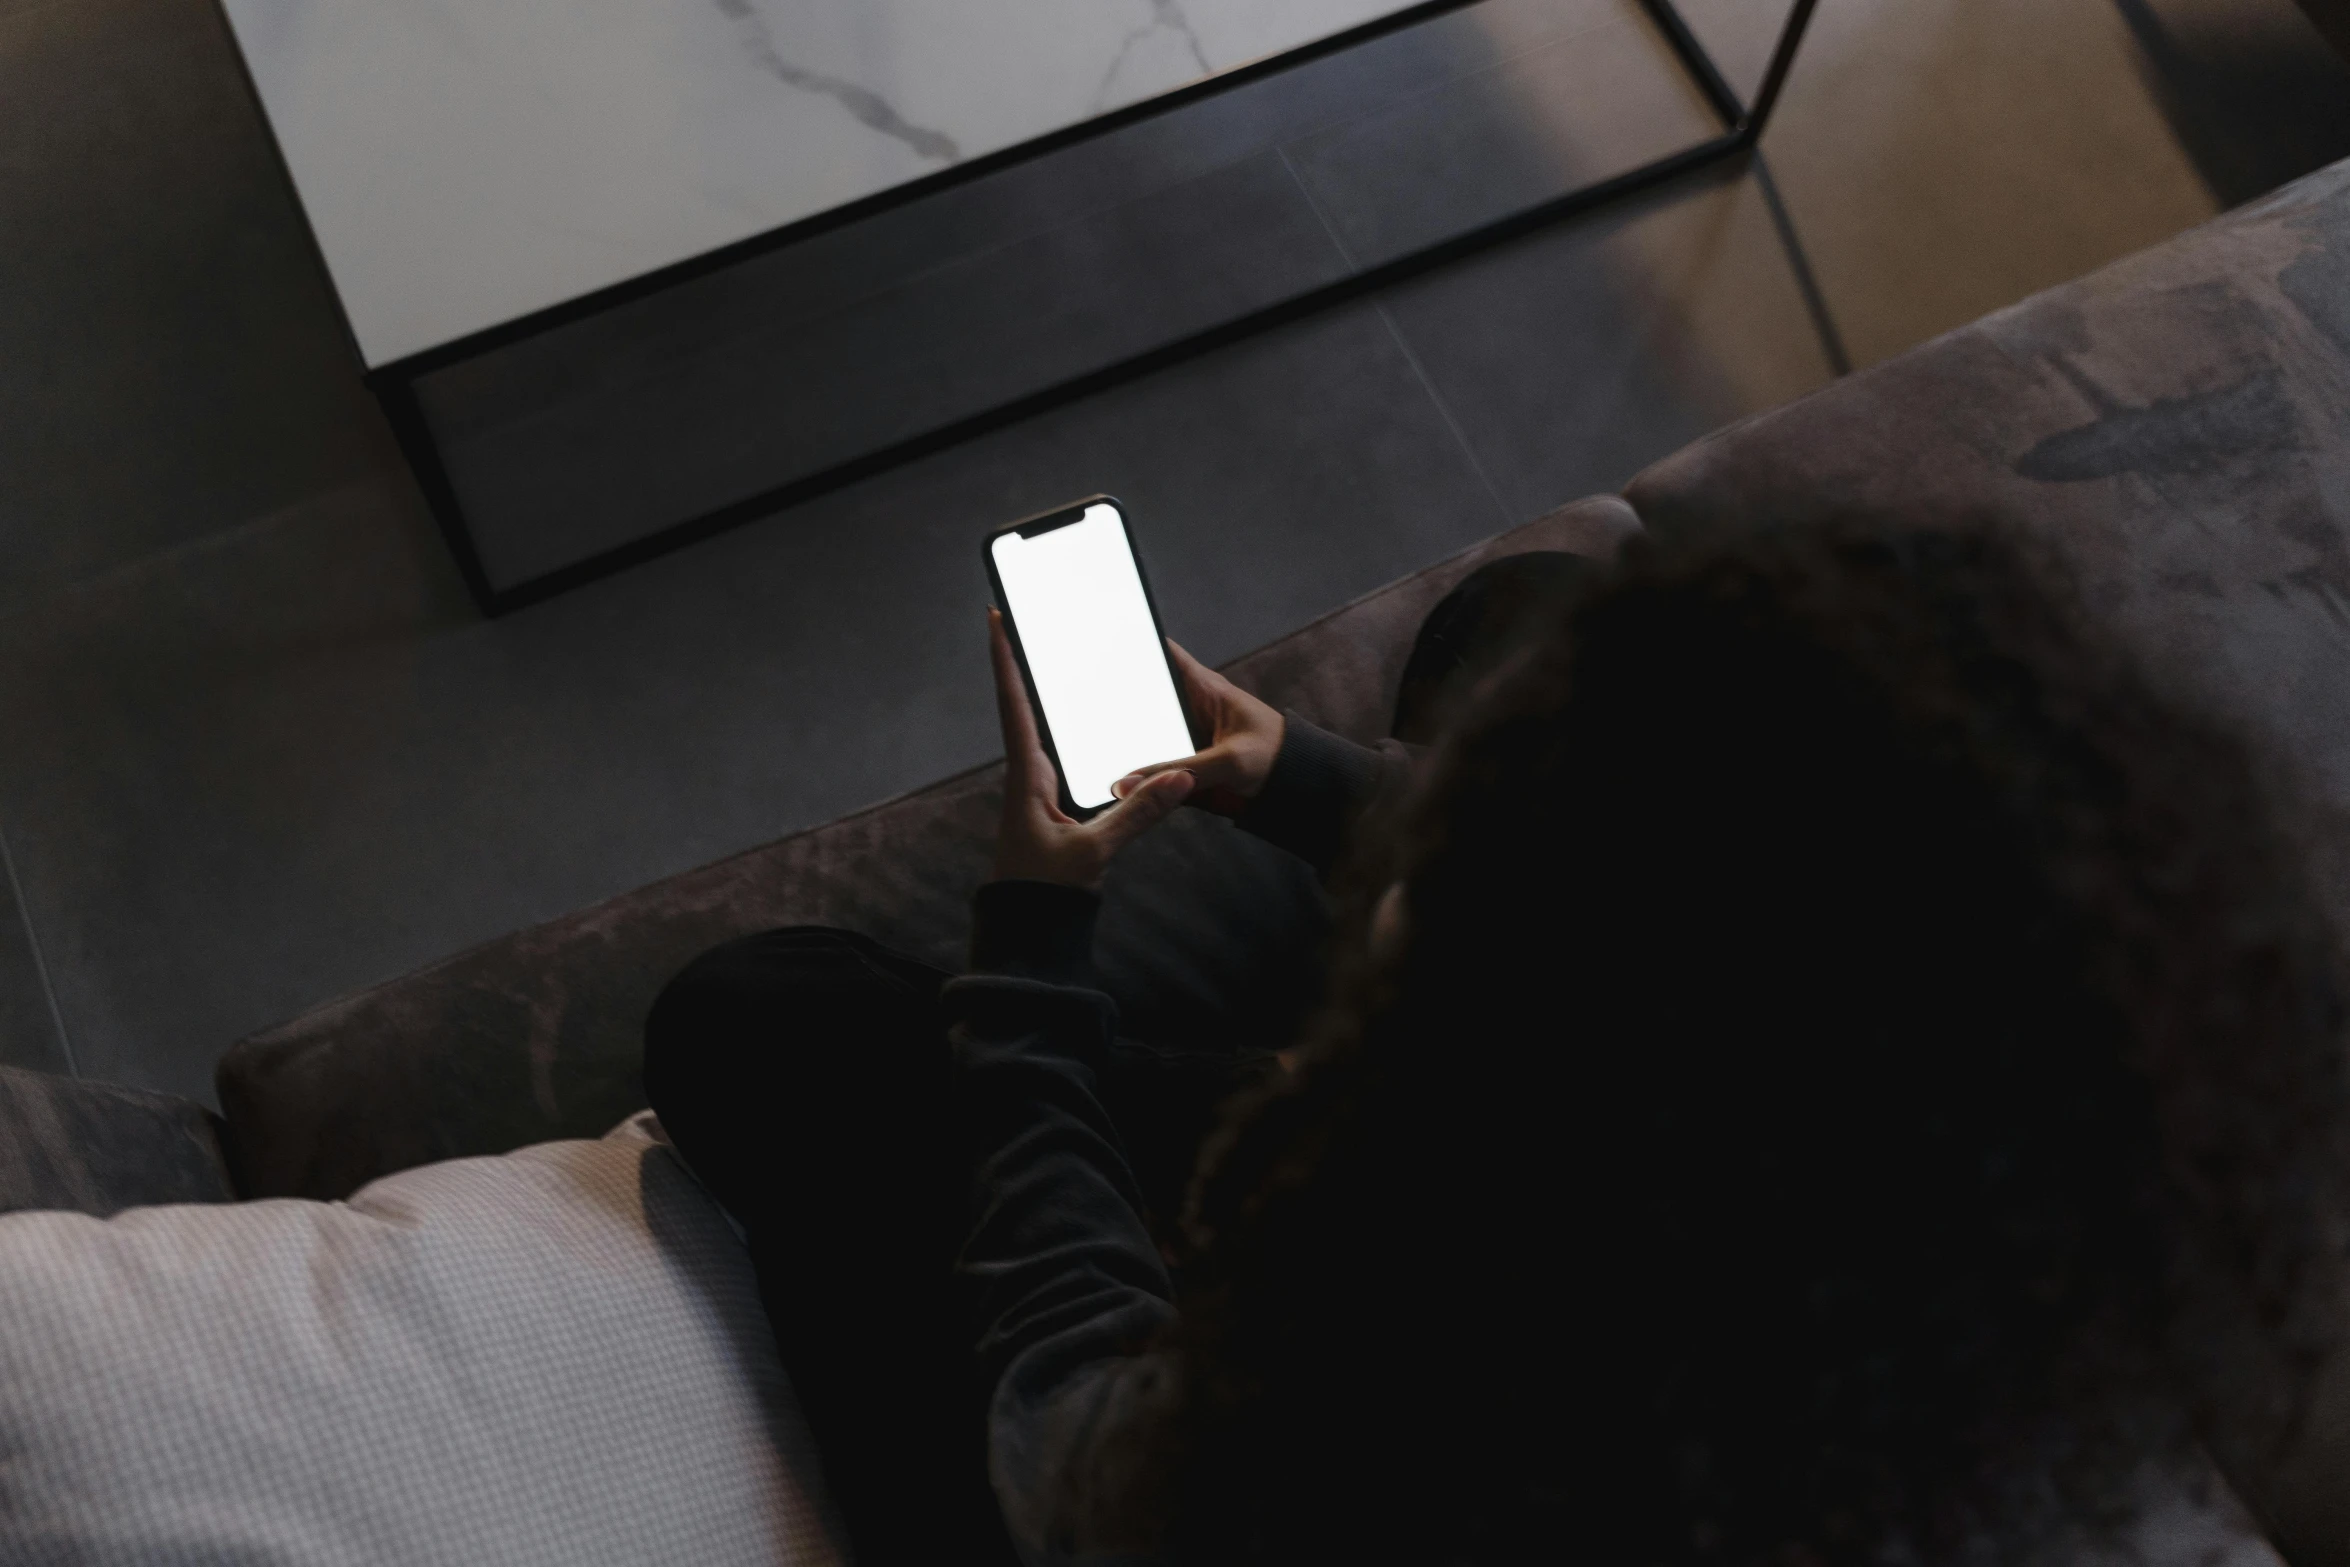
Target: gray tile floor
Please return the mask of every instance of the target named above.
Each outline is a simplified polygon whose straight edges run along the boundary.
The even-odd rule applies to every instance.
[[[476,618],[348,359],[334,313],[208,0],[0,0],[0,520],[0,1059],[207,1096],[210,1062],[237,1035],[473,942],[918,785],[990,754],[975,536],[990,523],[1099,487],[1133,506],[1173,631],[1209,658],[1232,655],[1463,544],[1629,474],[1693,436],[2172,233],[2350,149],[2350,80],[2285,0],[1828,0],[1759,172],[1707,182],[1491,253],[1397,291],[953,449],[491,624]],[[1750,73],[1777,16],[1765,0],[1690,0],[1709,37]],[[1542,127],[1543,60],[1501,61]]]

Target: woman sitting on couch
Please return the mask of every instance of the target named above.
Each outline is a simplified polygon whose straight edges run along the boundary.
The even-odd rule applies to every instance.
[[[781,931],[711,953],[673,983],[649,1025],[647,1086],[674,1138],[750,1231],[770,1312],[861,1562],[991,1559],[1059,1561],[1715,1564],[1817,1567],[2132,1557],[2156,1567],[2266,1552],[2212,1466],[2257,1478],[2283,1449],[2341,1314],[2345,1100],[2334,940],[2242,747],[2162,696],[2086,627],[2059,572],[1998,528],[1916,533],[1811,525],[1631,547],[1624,562],[1481,685],[1419,765],[1310,730],[1187,662],[1193,707],[1216,731],[1202,754],[1131,780],[1122,804],[1085,825],[1066,820],[1001,633],[994,644],[1009,767],[996,882],[979,894],[972,973],[950,980],[840,932]],[[1096,1079],[1117,1019],[1088,971],[1095,893],[1112,854],[1190,795],[1313,853],[1359,815],[1327,1005],[1283,1072],[1244,1089],[1200,1154],[1173,1254],[1163,1251]]]

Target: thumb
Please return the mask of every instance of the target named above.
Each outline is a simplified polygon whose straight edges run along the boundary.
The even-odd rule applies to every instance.
[[[1113,785],[1113,792],[1122,798],[1138,790],[1145,781],[1180,771],[1190,774],[1200,789],[1211,789],[1236,783],[1239,769],[1229,744],[1217,744],[1186,758],[1150,765],[1137,769]]]
[[[1197,782],[1191,773],[1179,770],[1156,774],[1138,785],[1116,805],[1088,823],[1088,831],[1094,834],[1107,854],[1112,854],[1163,820],[1193,792]]]

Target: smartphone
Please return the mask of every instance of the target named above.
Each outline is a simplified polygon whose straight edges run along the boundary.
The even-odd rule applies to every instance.
[[[1109,496],[1095,496],[993,531],[982,547],[990,582],[1038,714],[1044,742],[1060,773],[1063,809],[1085,816],[1112,804],[1111,785],[1141,766],[1185,757],[1195,750],[1173,665],[1121,505]]]

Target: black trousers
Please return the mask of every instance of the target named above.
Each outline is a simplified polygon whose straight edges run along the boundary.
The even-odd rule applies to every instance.
[[[983,1390],[969,1385],[969,1327],[956,1322],[950,1269],[964,1215],[960,1141],[949,1119],[950,1060],[943,1046],[938,994],[946,975],[846,931],[794,927],[738,939],[699,957],[666,987],[647,1020],[646,1093],[681,1154],[748,1232],[763,1302],[859,1567],[933,1562],[1014,1563],[985,1475]]]
[[[950,1116],[953,1085],[938,996],[948,975],[851,932],[803,926],[739,938],[697,958],[663,990],[646,1024],[646,1092],[681,1154],[748,1231],[766,1310],[859,1567],[1016,1561],[985,1478],[985,1389],[972,1384],[969,1325],[960,1319],[950,1271],[966,1217],[963,1153]],[[1217,819],[1187,811],[1128,849],[1106,884],[1095,959],[1123,1021],[1100,1085],[1157,1225],[1173,1218],[1203,1136],[1225,1097],[1271,1064],[1317,1002],[1329,916],[1304,866]],[[1477,572],[1432,613],[1414,645],[1397,711],[1397,738],[1427,742],[1472,681],[1561,613],[1590,570],[1573,556],[1512,556]]]

